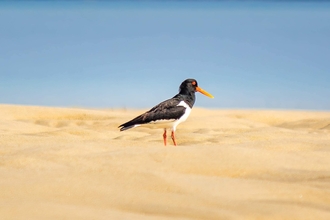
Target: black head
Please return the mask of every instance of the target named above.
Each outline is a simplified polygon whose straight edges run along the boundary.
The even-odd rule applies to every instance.
[[[205,95],[211,98],[215,98],[212,95],[199,87],[197,81],[194,79],[187,79],[181,83],[179,90],[179,94],[184,94],[186,95],[193,94],[197,91],[200,92]]]
[[[179,90],[180,93],[184,93],[189,92],[187,93],[196,92],[197,82],[195,79],[187,79],[181,83]]]

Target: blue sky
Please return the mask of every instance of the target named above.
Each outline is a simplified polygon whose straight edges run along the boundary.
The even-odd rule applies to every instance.
[[[0,2],[0,103],[15,104],[71,107],[114,108],[148,108],[175,95],[181,82],[187,78],[195,78],[201,87],[214,95],[216,99],[210,99],[198,93],[195,106],[214,108],[295,109],[330,110],[330,3],[320,1],[270,2],[255,1],[247,2],[178,1],[156,2],[146,1],[141,3],[93,1],[47,2],[20,1],[16,2]]]

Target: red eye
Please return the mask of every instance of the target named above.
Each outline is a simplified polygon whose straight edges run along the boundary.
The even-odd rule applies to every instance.
[[[196,81],[194,81],[193,80],[192,85],[196,85]]]

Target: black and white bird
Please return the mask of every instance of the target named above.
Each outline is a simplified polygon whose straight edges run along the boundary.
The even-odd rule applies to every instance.
[[[187,79],[182,82],[179,89],[179,93],[172,98],[164,101],[154,107],[148,111],[125,123],[120,125],[118,128],[122,131],[132,128],[140,126],[147,126],[151,128],[164,128],[163,138],[165,147],[167,134],[166,136],[167,129],[171,129],[171,137],[175,146],[176,146],[175,134],[176,128],[179,124],[187,119],[190,113],[195,102],[195,92],[199,92],[211,98],[215,98],[212,95],[199,87],[197,81],[194,79]]]

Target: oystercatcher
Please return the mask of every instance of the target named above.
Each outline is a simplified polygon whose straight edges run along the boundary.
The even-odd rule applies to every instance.
[[[171,137],[175,146],[176,146],[175,134],[176,128],[179,124],[187,119],[195,102],[195,91],[199,92],[211,98],[215,98],[212,95],[199,87],[197,81],[194,79],[187,79],[182,82],[179,89],[179,93],[172,98],[164,101],[154,107],[148,111],[127,122],[123,124],[118,127],[122,131],[139,126],[148,126],[152,128],[164,128],[163,138],[165,147],[166,145],[166,133],[167,129],[171,129]]]

